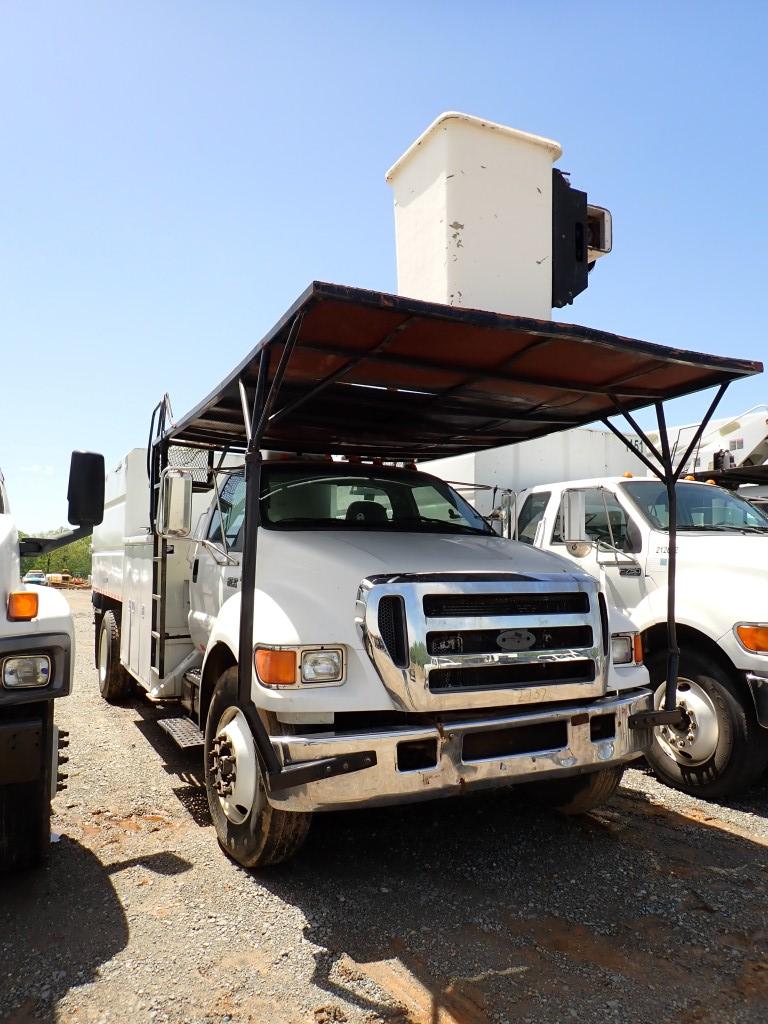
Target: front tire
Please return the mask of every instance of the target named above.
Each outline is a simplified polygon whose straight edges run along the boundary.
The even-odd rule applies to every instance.
[[[758,725],[747,695],[742,693],[733,679],[718,663],[684,648],[681,652],[678,680],[677,705],[685,707],[690,717],[690,725],[683,730],[666,727],[655,729],[651,748],[646,755],[647,761],[659,779],[671,787],[703,799],[718,800],[739,794],[759,780],[768,765],[768,738]],[[655,692],[655,706],[662,707],[666,677],[666,655],[656,655],[647,665]]]
[[[120,632],[114,612],[108,609],[102,616],[99,634],[98,657],[97,663],[100,693],[103,699],[112,705],[124,702],[129,695],[131,687],[131,678],[120,662]]]
[[[294,856],[306,839],[311,821],[311,814],[274,809],[269,803],[252,733],[238,699],[238,668],[233,666],[221,676],[215,687],[208,713],[205,731],[205,780],[209,806],[219,844],[232,859],[246,868],[262,867],[280,863]]]

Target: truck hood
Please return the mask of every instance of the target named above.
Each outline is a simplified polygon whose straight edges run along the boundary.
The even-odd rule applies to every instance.
[[[358,587],[367,576],[400,573],[514,572],[536,577],[545,574],[559,574],[572,579],[590,579],[566,560],[523,544],[494,537],[463,535],[335,531],[321,532],[265,531],[259,543],[255,603],[256,634],[261,630],[277,644],[320,643],[338,640],[355,647],[361,643],[354,625]]]
[[[268,542],[260,546],[259,561],[264,550],[266,561],[300,558],[306,572],[319,571],[345,575],[353,579],[356,585],[369,575],[385,573],[486,572],[513,572],[533,575],[555,573],[576,577],[583,575],[568,560],[521,543],[497,537],[449,534],[400,533],[337,531],[297,532],[271,531]]]
[[[719,571],[747,572],[751,574],[768,570],[768,534],[753,534],[709,532],[682,532],[677,533],[678,570],[699,570],[705,565],[708,572]],[[648,562],[649,573],[656,567],[667,568],[669,540],[667,533],[654,532],[650,538]]]

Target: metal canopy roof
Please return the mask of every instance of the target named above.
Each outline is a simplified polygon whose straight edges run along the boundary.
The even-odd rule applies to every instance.
[[[405,459],[434,458],[491,448],[582,425],[616,413],[616,401],[627,411],[761,372],[762,363],[707,355],[626,338],[583,327],[429,303],[399,296],[315,281],[236,369],[196,408],[167,430],[164,438],[172,443],[207,447],[243,449],[248,445],[242,410],[241,381],[252,406],[261,352],[270,352],[268,384],[273,378],[292,325],[301,317],[298,337],[261,443],[262,448],[305,453],[349,453]]]

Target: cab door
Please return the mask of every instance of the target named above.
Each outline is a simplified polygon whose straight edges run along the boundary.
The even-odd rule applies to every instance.
[[[190,589],[189,631],[195,646],[202,651],[206,648],[216,618],[222,605],[240,587],[243,531],[245,508],[245,484],[242,471],[227,476],[219,486],[218,502],[215,496],[208,516],[203,525],[203,536],[206,543],[198,543],[194,552]]]
[[[562,533],[563,513],[563,498],[561,497],[558,513],[550,527],[549,550],[570,558],[587,572],[603,583],[609,604],[630,612],[644,599],[651,584],[644,572],[644,554],[642,550],[642,532],[626,508],[621,504],[613,491],[604,487],[585,488],[570,488],[584,493],[586,514],[585,521],[587,535],[592,543],[587,553],[580,557],[567,552]]]

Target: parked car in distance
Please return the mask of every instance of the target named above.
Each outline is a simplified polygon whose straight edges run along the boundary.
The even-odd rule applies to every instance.
[[[46,573],[42,570],[33,569],[27,572],[24,576],[22,582],[26,584],[31,584],[43,586],[47,585],[47,580]]]

